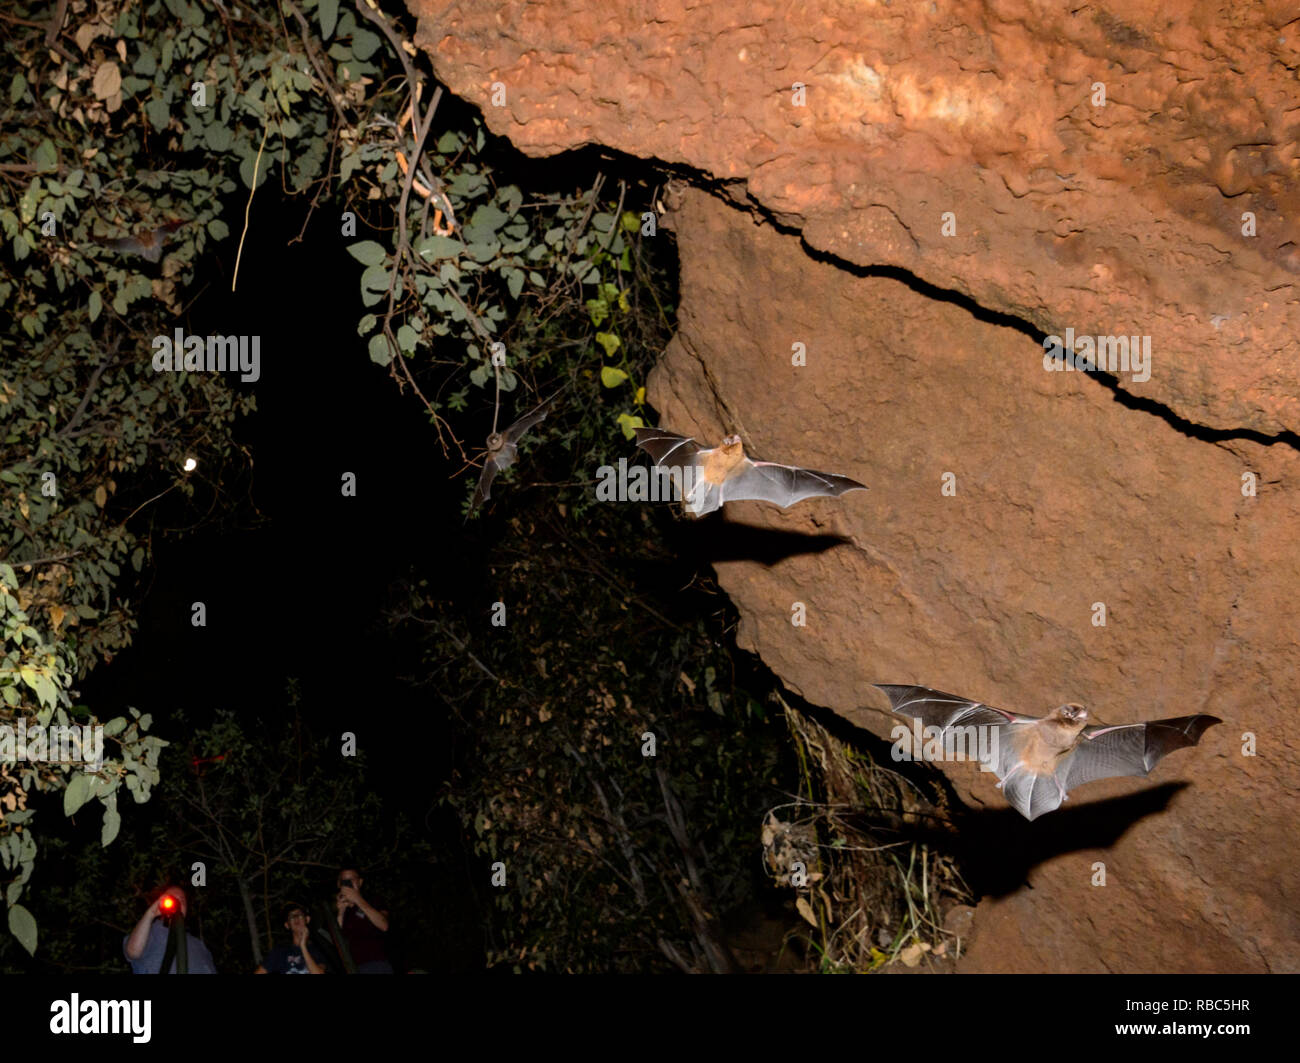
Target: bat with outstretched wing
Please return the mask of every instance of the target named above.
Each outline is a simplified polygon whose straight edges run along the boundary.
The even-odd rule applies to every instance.
[[[1161,759],[1174,750],[1197,745],[1206,728],[1222,722],[1219,718],[1204,714],[1124,725],[1107,725],[1096,719],[1090,723],[1088,709],[1073,703],[1060,706],[1044,717],[1023,715],[925,687],[876,684],[889,698],[893,712],[910,717],[945,734],[954,728],[988,728],[988,733],[980,748],[991,752],[989,758],[1007,800],[1030,821],[1059,807],[1073,788],[1098,779],[1120,776],[1146,776]]]
[[[508,468],[517,460],[519,439],[530,429],[545,418],[556,396],[553,395],[499,433],[494,432],[487,438],[483,469],[468,512],[472,514],[489,498],[492,484],[498,472]]]
[[[694,439],[656,428],[636,428],[636,445],[648,453],[655,465],[668,470],[688,513],[699,516],[721,508],[726,502],[747,499],[765,500],[787,507],[810,497],[823,496],[837,497],[849,491],[868,488],[862,484],[847,477],[793,466],[750,460],[738,435],[727,436],[717,448],[703,448]]]
[[[151,263],[157,263],[160,259],[165,245],[170,235],[183,225],[184,221],[171,221],[161,226],[138,235],[103,241],[104,245],[124,253],[140,255]]]

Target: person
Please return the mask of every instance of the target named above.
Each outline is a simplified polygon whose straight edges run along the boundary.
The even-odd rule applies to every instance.
[[[361,892],[364,879],[355,867],[344,867],[339,870],[337,881],[339,892],[336,899],[338,925],[359,974],[394,974],[393,967],[387,955],[386,942],[389,925],[389,912],[367,900]]]
[[[187,892],[181,887],[170,887],[160,891],[131,932],[124,937],[123,946],[124,954],[134,974],[160,974],[171,930],[162,918],[165,899],[170,897],[182,915],[188,914],[189,908]],[[185,935],[187,944],[187,974],[217,974],[210,952],[202,940],[187,930]],[[166,973],[177,973],[177,963],[174,957]]]
[[[293,944],[277,946],[270,951],[263,962],[256,970],[256,974],[327,974],[326,954],[310,935],[310,916],[300,904],[292,904],[286,908],[284,925],[290,932]]]

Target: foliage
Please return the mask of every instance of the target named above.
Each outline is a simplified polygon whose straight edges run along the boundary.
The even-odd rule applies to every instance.
[[[58,760],[47,727],[71,728],[74,715],[87,715],[73,706],[69,692],[72,676],[72,657],[68,646],[49,643],[33,625],[19,603],[18,582],[11,567],[0,563],[0,616],[3,620],[3,658],[0,662],[0,813],[0,857],[9,930],[30,954],[35,952],[38,934],[37,922],[27,907],[19,903],[33,870],[37,853],[32,827],[36,809],[27,806],[30,792],[63,788],[63,813],[73,817],[89,800],[98,801],[104,812],[100,843],[106,848],[117,836],[121,823],[117,797],[123,784],[138,804],[148,800],[152,786],[158,782],[158,757],[165,742],[149,734],[151,718],[131,709],[131,721],[121,716],[101,725],[92,715],[79,726],[79,737],[89,728],[99,728],[101,739],[118,747],[116,755],[92,759],[86,745],[75,747],[82,760]],[[37,752],[34,746],[49,739],[50,747],[46,753]]]
[[[429,859],[428,844],[420,840],[406,816],[386,808],[368,788],[369,773],[363,757],[341,758],[337,738],[316,733],[295,708],[278,720],[219,712],[210,725],[192,730],[187,741],[173,743],[163,756],[166,775],[156,794],[163,806],[151,824],[137,824],[111,852],[62,840],[52,845],[61,875],[45,884],[35,904],[52,924],[42,939],[43,969],[122,971],[121,939],[147,905],[150,891],[171,881],[194,885],[195,862],[204,864],[203,888],[196,890],[196,926],[222,972],[251,971],[273,943],[283,943],[282,906],[291,901],[314,907],[333,892],[333,874],[339,863],[363,851],[377,857],[365,871],[369,885],[378,885],[399,919],[418,911],[422,898],[406,886]],[[95,913],[95,926],[78,925],[90,913]],[[72,924],[55,918],[60,913],[75,913]],[[178,714],[172,724],[183,729],[187,721]]]
[[[953,935],[943,927],[942,908],[974,900],[949,855],[917,839],[918,827],[943,809],[943,793],[936,788],[931,798],[905,777],[879,764],[782,699],[782,708],[799,761],[800,787],[796,798],[766,812],[761,836],[768,868],[780,883],[796,891],[796,909],[806,924],[800,929],[823,973],[867,972],[897,960],[912,968],[924,955],[947,956]]]
[[[484,857],[522,844],[524,823],[546,828],[510,859],[519,894],[498,893],[497,955],[565,970],[641,966],[648,954],[682,969],[727,965],[716,915],[747,896],[757,793],[774,755],[751,699],[733,683],[718,620],[702,626],[669,591],[642,512],[594,503],[590,472],[624,449],[645,414],[645,373],[672,328],[669,248],[656,228],[653,187],[629,178],[607,195],[604,177],[525,192],[476,118],[463,118],[421,69],[401,24],[362,0],[199,5],[192,0],[102,0],[71,5],[68,22],[46,35],[49,4],[11,4],[1,46],[12,70],[0,119],[0,402],[1,558],[17,569],[16,603],[39,623],[61,668],[41,673],[70,699],[67,683],[130,641],[132,577],[149,561],[159,501],[169,493],[215,504],[232,451],[230,427],[253,403],[214,372],[153,373],[151,338],[172,333],[216,244],[237,265],[253,197],[299,197],[308,220],[337,227],[357,262],[361,349],[422,403],[445,454],[475,464],[464,441],[489,405],[495,427],[512,392],[516,409],[562,389],[564,400],[524,445],[530,483],[549,482],[546,496],[522,491],[524,477],[506,471],[490,508],[522,506],[495,559],[501,595],[512,602],[511,635],[479,659],[501,679],[471,706],[455,690],[479,670],[451,633],[430,662],[456,681],[443,689],[477,739],[475,783],[454,785],[446,799],[473,825]],[[219,911],[247,916],[296,881],[280,861],[274,887],[247,885],[258,870],[269,881],[269,850],[223,838],[224,824],[275,811],[240,786],[283,785],[229,716],[213,742],[247,750],[190,795],[214,865],[223,869]],[[280,838],[308,862],[326,814],[292,790],[280,793],[299,819],[275,822]],[[428,591],[414,593],[409,614],[467,633],[468,620]],[[152,256],[131,256],[122,241],[153,235],[168,242]],[[649,726],[664,740],[656,762],[640,756],[637,737]],[[59,789],[64,778],[34,778],[29,789]],[[521,527],[546,533],[524,552]],[[636,613],[659,617],[648,629],[627,622]],[[636,658],[611,648],[639,638]]]
[[[728,969],[720,916],[753,897],[757,830],[768,782],[777,770],[777,747],[760,703],[714,669],[722,658],[706,621],[689,618],[693,602],[677,597],[680,620],[664,615],[663,571],[646,566],[645,538],[654,534],[645,513],[633,519],[641,534],[612,538],[597,557],[572,548],[568,520],[533,509],[495,551],[493,592],[505,603],[505,623],[499,630],[461,616],[422,586],[411,587],[409,609],[396,620],[423,624],[428,632],[429,683],[473,738],[472,750],[444,795],[472,833],[479,883],[495,904],[490,962],[564,971],[642,970],[666,965],[687,969]],[[505,862],[505,888],[490,887],[491,863]]]

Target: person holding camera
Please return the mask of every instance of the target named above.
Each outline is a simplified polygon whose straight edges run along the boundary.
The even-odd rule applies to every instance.
[[[134,974],[160,974],[166,953],[172,920],[179,918],[183,920],[188,911],[188,897],[183,887],[170,887],[160,891],[131,932],[123,938],[124,954]],[[209,949],[202,940],[187,930],[185,935],[187,948],[187,974],[217,974]],[[166,973],[177,974],[177,960],[173,958]]]
[[[321,948],[310,936],[310,916],[300,904],[292,904],[286,908],[284,925],[290,932],[293,944],[277,946],[270,951],[263,962],[256,970],[255,974],[327,974],[327,963],[325,954]]]
[[[339,870],[337,882],[339,892],[336,899],[338,925],[359,974],[394,974],[394,969],[387,955],[386,938],[389,927],[389,913],[378,905],[367,900],[360,891],[364,880],[356,868],[346,867]]]

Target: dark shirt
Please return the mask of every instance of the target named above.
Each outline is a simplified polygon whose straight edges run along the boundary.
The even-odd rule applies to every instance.
[[[345,910],[340,930],[347,944],[353,960],[357,965],[372,961],[388,960],[385,944],[386,934],[375,926],[358,907],[349,907]],[[381,911],[385,908],[380,902],[367,898],[367,903],[377,910]]]
[[[295,945],[282,945],[271,948],[262,965],[268,974],[310,974],[300,946]],[[317,943],[309,939],[308,946],[317,964],[328,971],[328,966],[325,954]]]
[[[159,974],[162,964],[170,931],[161,920],[155,920],[151,925],[144,950],[138,959],[126,957],[131,966],[133,974]],[[194,935],[187,932],[187,965],[189,974],[213,974],[217,973],[210,953],[205,944]],[[176,973],[176,962],[174,958],[168,973]],[[129,936],[123,939],[124,957]]]

